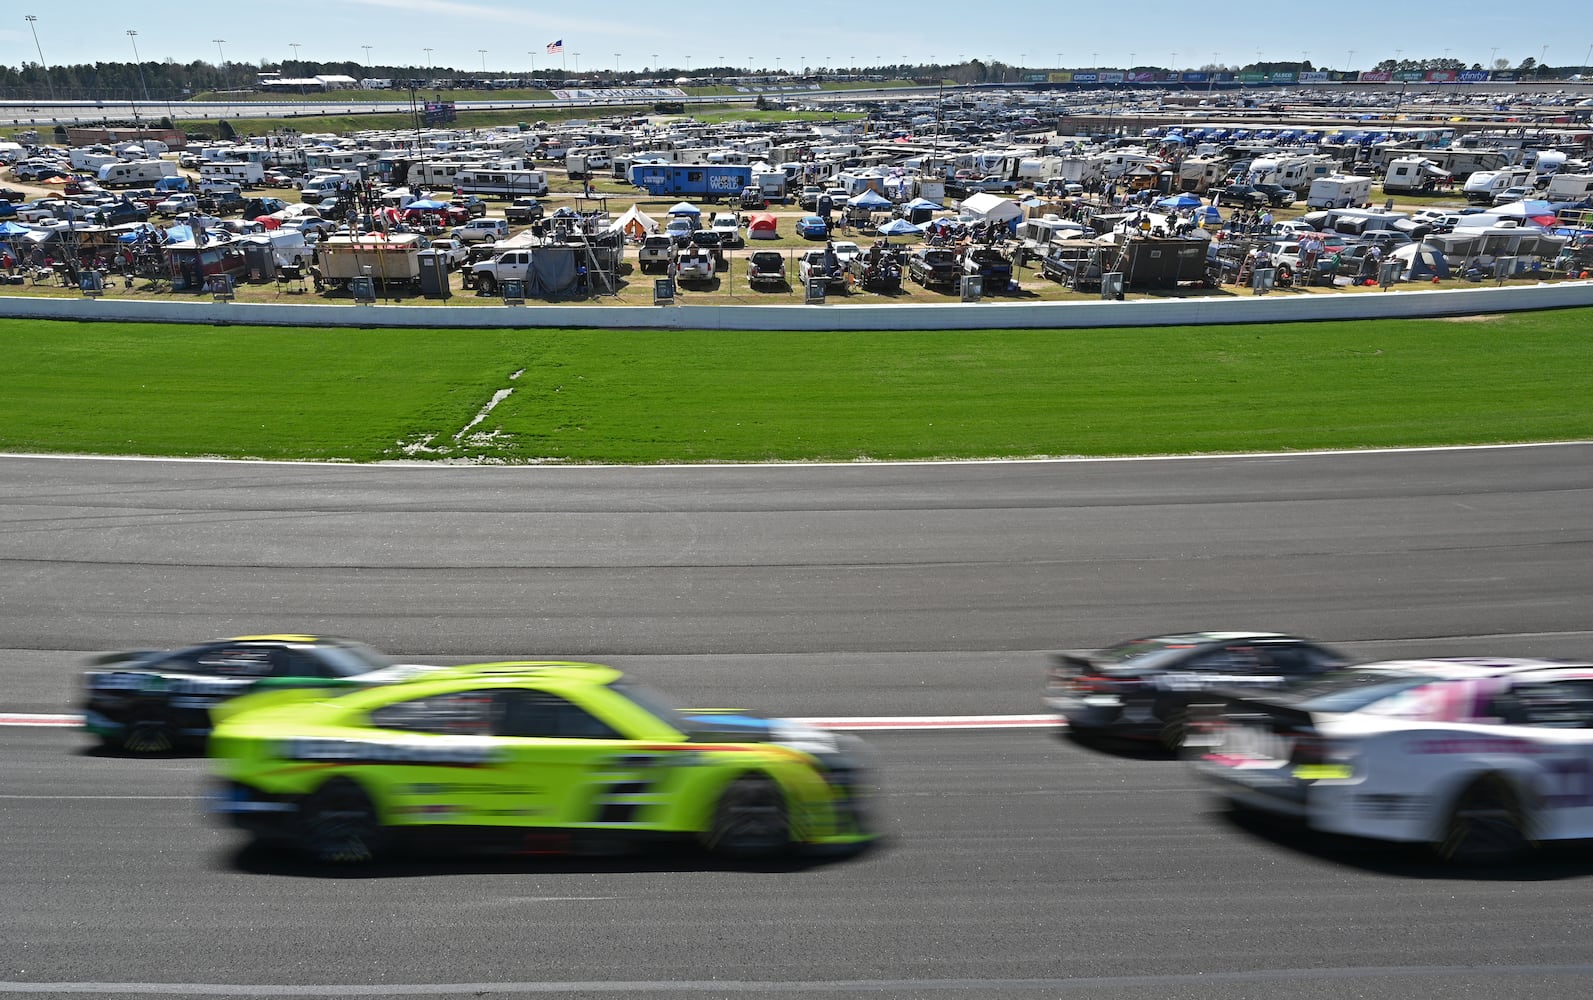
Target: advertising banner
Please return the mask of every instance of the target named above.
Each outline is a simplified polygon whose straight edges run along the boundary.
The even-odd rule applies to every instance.
[[[1240,83],[1261,83],[1266,81],[1266,74],[1262,73],[1248,72],[1242,72],[1236,75]]]
[[[1326,83],[1329,79],[1329,74],[1325,71],[1303,71],[1298,74],[1298,82],[1303,84],[1308,83]]]
[[[1489,71],[1481,70],[1461,70],[1458,75],[1459,82],[1470,83],[1487,82],[1490,77]]]
[[[1048,76],[1049,82],[1056,83],[1068,83],[1075,82],[1075,73],[1068,71],[1059,71],[1057,72],[1051,72]]]
[[[1392,74],[1387,71],[1361,71],[1358,77],[1359,82],[1368,83],[1383,83],[1390,82],[1392,78]]]
[[[1392,74],[1394,82],[1421,82],[1425,81],[1427,74],[1423,71],[1399,71]]]
[[[1297,78],[1297,73],[1292,71],[1281,71],[1268,74],[1268,78],[1269,82],[1277,84],[1295,83]]]
[[[1099,82],[1105,84],[1119,84],[1125,82],[1125,74],[1121,71],[1103,71],[1098,74]]]
[[[1205,72],[1183,72],[1180,78],[1183,83],[1196,84],[1209,82],[1210,78],[1209,74]]]
[[[1457,71],[1451,70],[1431,70],[1424,75],[1427,82],[1443,83],[1454,82],[1457,78]]]
[[[587,100],[641,100],[650,101],[662,98],[679,98],[687,96],[683,89],[676,87],[658,87],[654,88],[568,89],[556,89],[551,92],[556,100],[566,101]],[[812,89],[818,89],[818,85],[812,85]]]
[[[1491,72],[1489,79],[1496,82],[1506,82],[1518,80],[1519,76],[1518,71],[1512,70],[1497,70]]]
[[[1126,78],[1127,82],[1136,83],[1151,83],[1156,82],[1156,73],[1149,71],[1131,71],[1126,74]]]
[[[1094,84],[1099,82],[1098,75],[1096,72],[1074,72],[1071,74],[1072,82],[1082,84]]]

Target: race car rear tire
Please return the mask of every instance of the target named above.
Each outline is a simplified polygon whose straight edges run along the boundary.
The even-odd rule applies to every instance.
[[[744,775],[731,782],[722,793],[715,808],[711,825],[704,840],[707,847],[715,853],[728,858],[747,859],[770,857],[784,852],[790,845],[790,824],[788,808],[783,792],[775,781],[760,775]]]
[[[1177,705],[1166,708],[1158,738],[1163,748],[1172,753],[1181,753],[1187,739],[1190,717],[1188,707],[1184,705]]]
[[[109,746],[129,753],[148,754],[170,753],[179,747],[180,733],[175,723],[169,716],[157,715],[131,721],[123,733],[113,741],[107,741]]]
[[[1474,782],[1462,791],[1455,801],[1445,825],[1443,838],[1434,845],[1437,855],[1445,861],[1466,865],[1496,864],[1517,859],[1531,847],[1532,842],[1528,832],[1529,826],[1520,798],[1503,778],[1488,776]]]
[[[377,810],[369,795],[353,780],[335,777],[307,797],[301,802],[296,842],[302,851],[319,862],[335,864],[354,864],[372,860],[382,851],[385,839]]]

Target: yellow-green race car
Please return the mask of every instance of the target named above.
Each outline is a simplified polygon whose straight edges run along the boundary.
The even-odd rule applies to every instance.
[[[863,745],[856,737],[738,713],[677,710],[648,689],[628,683],[610,666],[561,662],[504,662],[444,669],[415,680],[343,694],[301,689],[252,695],[216,706],[209,750],[219,782],[211,808],[261,840],[292,846],[321,861],[360,861],[402,846],[459,846],[528,853],[603,851],[650,839],[693,839],[713,852],[740,858],[772,856],[797,848],[860,849],[875,838],[865,819]]]

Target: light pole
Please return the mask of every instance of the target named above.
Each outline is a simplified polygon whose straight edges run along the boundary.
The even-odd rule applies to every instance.
[[[1354,57],[1355,53],[1355,49],[1349,49],[1346,62],[1345,72],[1348,73],[1352,71]]]
[[[49,74],[49,70],[42,53],[42,48],[39,43],[36,28],[37,16],[31,15],[25,15],[25,20],[28,22],[34,38],[42,70],[45,76],[52,103],[56,98],[52,81]]]
[[[575,64],[575,72],[577,76],[580,74],[579,65],[580,53],[578,52],[573,53]]]
[[[1498,48],[1497,46],[1490,48],[1490,60],[1487,69],[1491,71],[1495,68],[1494,64],[1496,60]]]
[[[616,76],[620,75],[620,67],[621,53],[618,52],[614,53],[616,70]]]
[[[433,68],[432,59],[433,48],[427,47],[423,49],[427,56],[428,72]]]
[[[225,66],[225,59],[222,47],[226,40],[220,38],[211,40],[217,45],[218,51],[218,65]]]
[[[533,78],[535,74],[535,58],[536,54],[535,50],[529,50],[527,54],[531,56],[531,62],[530,71]]]
[[[137,31],[129,28],[126,33],[130,40],[135,56],[135,65],[137,65],[141,86],[146,104],[149,100],[147,87],[142,70],[141,59],[137,51],[136,42]],[[141,137],[142,128],[136,101],[133,105],[135,121],[135,128]]]
[[[477,50],[481,57],[481,62],[483,75],[485,76],[487,72],[485,56],[488,50],[482,48]]]
[[[294,59],[296,63],[299,62],[299,53],[300,43],[288,43],[294,52]]]
[[[367,68],[370,66],[370,53],[373,46],[367,45],[362,45],[361,47],[365,53],[365,64]]]

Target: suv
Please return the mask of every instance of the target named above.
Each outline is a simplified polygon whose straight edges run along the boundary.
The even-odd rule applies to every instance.
[[[503,218],[492,218],[484,217],[473,219],[451,230],[453,237],[465,243],[482,242],[490,242],[509,238],[508,221]]]
[[[638,250],[637,265],[639,270],[645,274],[650,268],[666,269],[672,257],[675,243],[668,235],[649,235],[644,238]]]
[[[818,200],[824,193],[821,187],[813,185],[803,187],[798,198],[798,206],[809,211],[817,211]]]
[[[676,259],[676,279],[681,282],[693,281],[700,282],[707,282],[713,279],[715,268],[714,254],[705,248],[686,246],[679,250]]]

